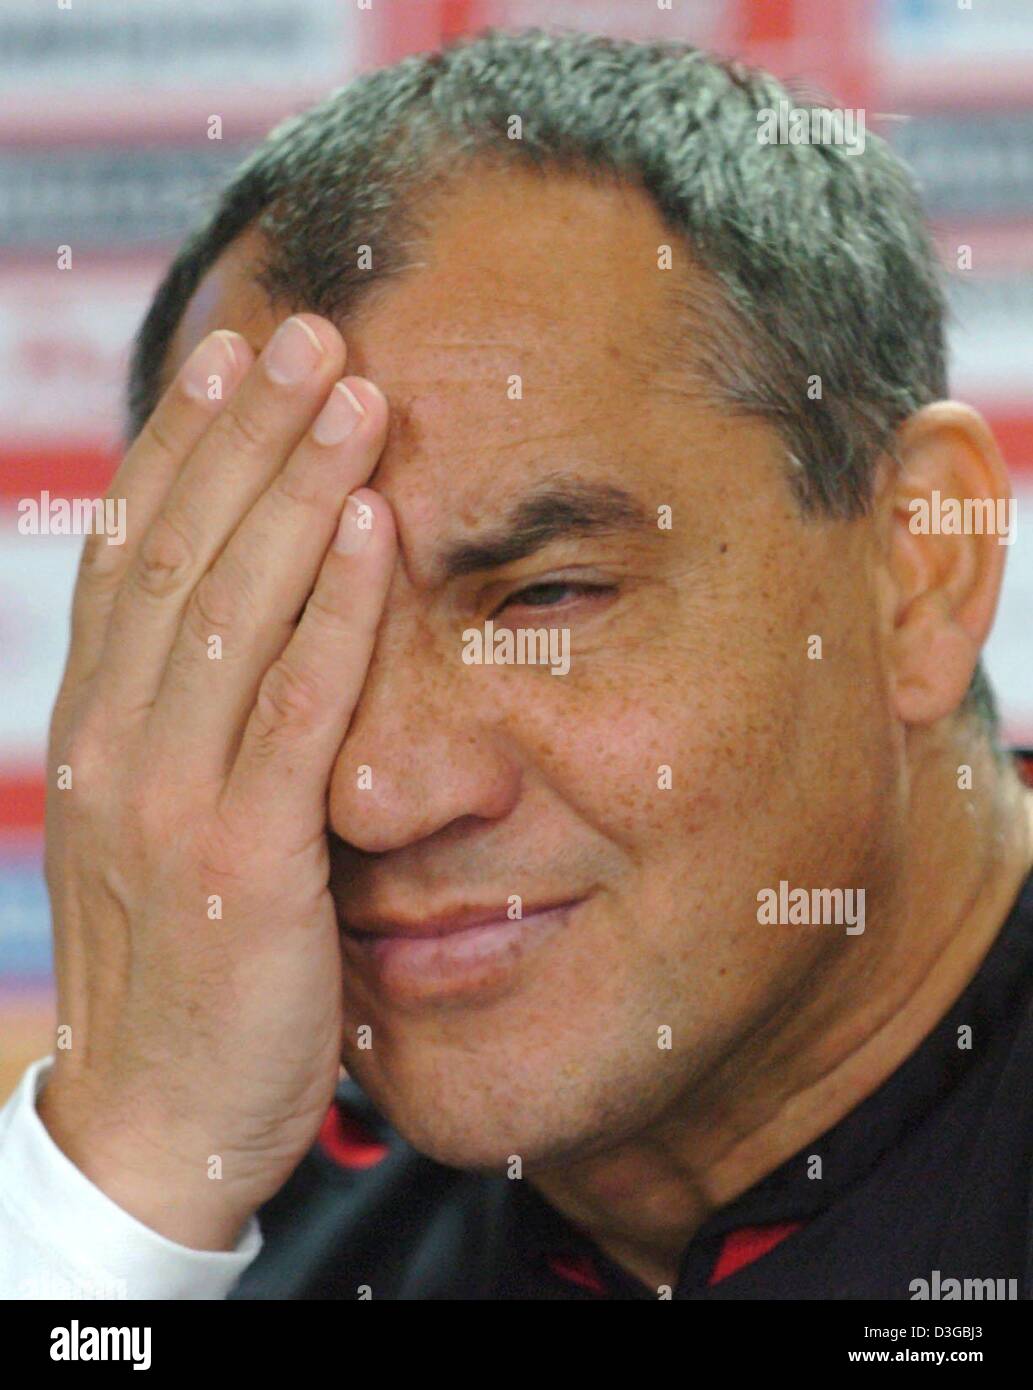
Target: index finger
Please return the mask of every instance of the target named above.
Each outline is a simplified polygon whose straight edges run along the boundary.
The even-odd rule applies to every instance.
[[[106,493],[106,498],[124,502],[126,523],[124,544],[113,544],[103,533],[86,536],[73,600],[71,641],[64,682],[77,684],[92,675],[98,663],[115,595],[140,541],[157,514],[182,464],[243,380],[255,357],[243,336],[228,330],[217,330],[204,338],[186,359],[122,461]]]

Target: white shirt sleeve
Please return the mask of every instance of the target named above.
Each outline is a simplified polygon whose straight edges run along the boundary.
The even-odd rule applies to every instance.
[[[53,1141],[36,1111],[36,1100],[54,1060],[50,1055],[30,1065],[0,1115],[0,1299],[65,1299],[70,1298],[191,1300],[224,1299],[263,1246],[257,1217],[252,1216],[233,1252],[197,1251],[169,1240],[129,1215],[86,1178]]]

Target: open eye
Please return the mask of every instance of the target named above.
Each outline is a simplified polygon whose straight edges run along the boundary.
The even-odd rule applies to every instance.
[[[560,606],[572,599],[601,597],[614,592],[614,586],[558,580],[537,583],[517,591],[504,600],[496,612],[501,612],[511,605],[538,608],[550,608]]]

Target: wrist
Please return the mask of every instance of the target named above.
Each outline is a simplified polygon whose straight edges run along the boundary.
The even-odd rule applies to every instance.
[[[231,1192],[223,1184],[219,1154],[200,1154],[196,1163],[185,1163],[174,1156],[185,1151],[182,1143],[154,1141],[138,1126],[126,1129],[107,1121],[88,1120],[67,1105],[48,1083],[37,1099],[37,1115],[54,1143],[87,1180],[126,1213],[165,1239],[195,1251],[232,1252],[258,1203]]]

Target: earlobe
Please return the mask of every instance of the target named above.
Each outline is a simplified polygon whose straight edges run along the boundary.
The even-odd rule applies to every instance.
[[[937,596],[917,600],[895,632],[893,660],[893,688],[897,716],[903,723],[924,726],[949,716],[961,705],[969,686],[979,655],[979,646],[943,607]]]
[[[889,649],[897,715],[904,723],[926,725],[950,715],[962,704],[994,617],[1008,547],[1014,534],[1014,503],[1004,463],[989,428],[975,410],[956,402],[939,402],[914,413],[899,430],[896,442],[897,467],[880,496],[886,528],[886,562],[891,603]]]

